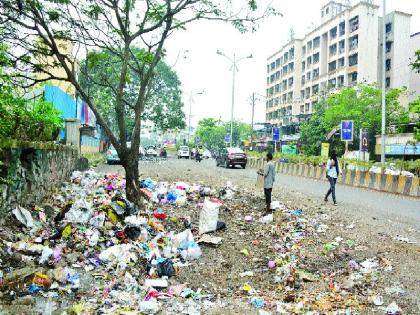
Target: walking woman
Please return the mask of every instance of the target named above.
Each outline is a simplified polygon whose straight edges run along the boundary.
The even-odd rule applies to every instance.
[[[330,188],[325,196],[324,201],[327,202],[328,200],[329,195],[332,194],[333,201],[334,205],[337,205],[336,199],[335,188],[336,183],[338,176],[341,172],[338,160],[337,159],[337,155],[335,150],[332,150],[331,154],[326,166],[327,178],[330,184]]]

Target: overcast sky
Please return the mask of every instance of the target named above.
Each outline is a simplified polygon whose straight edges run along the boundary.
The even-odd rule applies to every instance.
[[[288,41],[291,27],[295,30],[295,37],[301,37],[320,22],[320,7],[325,4],[328,0],[273,0],[274,5],[284,16],[270,17],[260,23],[260,29],[255,33],[241,34],[229,24],[205,21],[190,24],[186,31],[176,34],[168,41],[167,48],[168,55],[166,61],[171,65],[175,64],[174,68],[181,80],[184,93],[185,110],[188,124],[189,98],[190,92],[196,93],[204,90],[204,95],[195,95],[192,110],[192,126],[196,126],[197,122],[204,117],[222,118],[222,120],[230,120],[232,76],[229,61],[215,52],[220,50],[232,58],[234,52],[239,57],[243,57],[252,53],[254,59],[245,59],[239,63],[239,71],[236,76],[236,84],[234,118],[251,123],[251,114],[250,95],[255,92],[265,95],[266,65],[266,58],[277,50]],[[387,0],[387,12],[397,10],[412,14],[411,23],[411,34],[420,32],[420,0]],[[255,122],[264,122],[265,116],[265,106],[262,97],[255,107]],[[381,5],[383,0],[375,0],[375,4]],[[360,0],[352,0],[353,5]],[[378,9],[381,15],[382,7]]]

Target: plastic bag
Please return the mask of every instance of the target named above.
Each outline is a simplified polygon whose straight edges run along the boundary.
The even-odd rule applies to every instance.
[[[221,201],[216,199],[208,199],[206,198],[202,209],[200,213],[199,226],[199,234],[201,234],[211,232],[216,230],[217,228],[217,224],[219,213],[219,208],[221,205]]]
[[[32,227],[34,226],[33,219],[30,212],[26,209],[22,207],[18,206],[16,208],[12,210],[12,212],[15,216],[17,220],[27,227],[31,228]]]

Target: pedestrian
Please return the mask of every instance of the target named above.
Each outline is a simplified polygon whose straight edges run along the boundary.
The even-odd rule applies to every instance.
[[[328,200],[329,195],[332,194],[333,201],[334,205],[337,205],[336,198],[335,189],[337,178],[341,171],[337,157],[336,151],[332,150],[328,161],[326,166],[327,178],[330,184],[330,188],[325,196],[324,201],[327,202]]]
[[[260,169],[257,173],[260,175],[264,176],[264,191],[266,207],[266,212],[268,213],[270,212],[271,200],[272,190],[275,179],[275,167],[272,161],[273,157],[272,153],[268,152],[266,157],[267,163],[265,166],[264,170]]]

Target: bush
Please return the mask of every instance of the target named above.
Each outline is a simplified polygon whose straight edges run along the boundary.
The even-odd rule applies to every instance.
[[[0,138],[5,138],[26,141],[49,141],[56,140],[60,129],[62,127],[63,121],[58,110],[54,107],[52,103],[39,99],[35,102],[26,100],[20,97],[15,96],[15,91],[7,84],[0,87]]]

